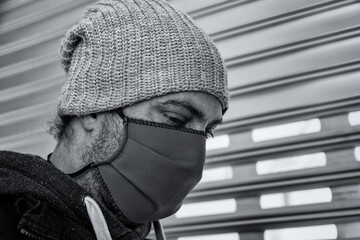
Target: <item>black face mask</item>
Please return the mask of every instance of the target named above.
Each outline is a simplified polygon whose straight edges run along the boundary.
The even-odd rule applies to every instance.
[[[180,207],[183,200],[201,179],[205,156],[206,133],[205,132],[184,128],[178,128],[164,124],[128,118],[123,116],[124,122],[124,126],[125,135],[123,143],[119,150],[107,161],[93,164],[73,174],[75,178],[91,168],[97,168],[115,203],[128,219],[136,223],[142,223],[157,220],[168,216],[176,212]]]

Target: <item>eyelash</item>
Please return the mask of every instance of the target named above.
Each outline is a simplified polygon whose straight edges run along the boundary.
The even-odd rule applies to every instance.
[[[163,114],[165,118],[175,124],[176,127],[185,127],[187,123],[190,120],[186,118],[184,119],[186,120],[182,120],[178,118],[170,116],[164,113],[165,114]],[[207,138],[214,138],[214,129],[210,128],[212,129],[206,129],[205,131],[207,135]]]
[[[178,118],[170,116],[166,114],[163,114],[165,118],[175,124],[175,126],[180,127],[185,127],[185,126],[188,121],[188,119],[184,118],[186,119],[182,120]]]

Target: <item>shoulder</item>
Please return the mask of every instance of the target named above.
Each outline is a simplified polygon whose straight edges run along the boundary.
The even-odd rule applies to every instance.
[[[49,165],[46,160],[45,160],[39,156],[28,154],[21,153],[10,151],[0,151],[0,168],[4,169],[5,168],[10,169],[14,171],[19,171],[23,170],[28,171],[30,166],[34,166]]]
[[[20,153],[11,151],[0,150],[0,164],[9,161],[20,161],[29,160],[42,161],[46,161],[39,156],[30,154],[28,154]]]
[[[15,217],[14,222],[18,223],[26,214],[26,219],[29,220],[30,212],[37,220],[39,215],[45,214],[46,219],[52,218],[55,221],[50,223],[55,226],[60,226],[58,221],[67,226],[75,226],[82,229],[85,228],[82,224],[87,223],[88,217],[85,206],[82,200],[86,193],[75,181],[48,162],[37,156],[32,155],[6,151],[0,151],[0,239],[23,239],[18,237],[10,238],[2,238],[1,233],[3,221],[8,221],[11,217]],[[28,209],[25,213],[19,215],[18,209]],[[50,221],[45,221],[44,226]],[[22,203],[21,207],[15,207]]]
[[[42,165],[47,165],[46,161],[38,157],[31,155],[8,151],[0,151],[0,179],[1,177],[0,186],[0,195],[9,195],[20,194],[24,190],[31,187],[35,188],[36,184],[40,176],[44,171]]]

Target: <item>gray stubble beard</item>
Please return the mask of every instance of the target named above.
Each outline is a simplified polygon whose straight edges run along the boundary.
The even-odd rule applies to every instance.
[[[86,164],[102,162],[108,160],[120,147],[123,140],[124,142],[124,126],[122,121],[117,114],[113,113],[109,113],[109,115],[105,117],[103,122],[102,127],[98,134],[90,145],[85,145],[81,147],[81,158]],[[81,186],[97,201],[103,204],[107,207],[114,211],[112,204],[112,200],[108,193],[101,177],[97,169],[93,168],[88,171],[76,179],[76,182]]]

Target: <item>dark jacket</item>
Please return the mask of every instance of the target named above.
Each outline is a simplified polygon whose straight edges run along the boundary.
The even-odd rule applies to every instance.
[[[68,176],[40,157],[5,151],[0,151],[0,240],[17,239],[49,239],[53,240],[64,239],[96,239],[86,208],[83,202],[84,196],[90,195]],[[150,230],[150,224],[134,224],[129,222],[125,219],[118,215],[113,214],[100,205],[108,225],[112,238],[124,240],[133,239],[137,240],[144,239]]]

